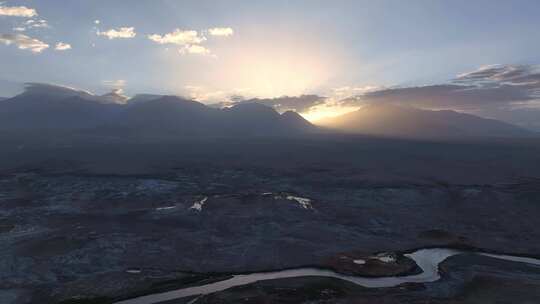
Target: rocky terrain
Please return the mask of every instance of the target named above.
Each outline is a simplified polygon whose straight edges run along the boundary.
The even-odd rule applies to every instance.
[[[113,144],[97,146],[64,140],[45,144],[4,137],[0,164],[0,303],[109,303],[142,295],[222,280],[234,274],[312,266],[351,275],[374,276],[405,275],[419,272],[416,264],[401,254],[423,247],[447,246],[540,257],[539,205],[540,191],[540,149],[535,142],[485,143],[479,144],[394,141],[356,138],[283,139],[208,141],[145,145]],[[363,303],[482,303],[489,303],[493,293],[524,300],[510,303],[528,303],[536,297],[540,279],[537,267],[460,256],[448,259],[442,281],[370,290],[337,279],[308,277],[260,282],[197,298],[196,303],[238,303],[240,298],[252,303]],[[177,299],[174,303],[182,303],[196,299]]]
[[[273,176],[271,172],[224,170],[200,172],[178,169],[175,173],[162,176],[110,176],[55,174],[24,172],[3,175],[0,184],[1,190],[0,237],[2,241],[0,264],[0,299],[7,303],[51,303],[89,299],[103,299],[103,303],[147,292],[173,288],[239,273],[290,268],[309,265],[333,269],[341,273],[368,276],[396,275],[415,272],[415,265],[402,259],[397,260],[393,254],[425,246],[452,246],[481,248],[485,250],[531,255],[540,253],[538,225],[538,181],[493,186],[403,185],[360,186],[318,190],[298,180]]]

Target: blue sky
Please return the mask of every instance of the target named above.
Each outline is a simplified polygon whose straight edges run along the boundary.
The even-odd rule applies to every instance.
[[[24,82],[42,82],[60,84],[104,93],[114,87],[122,88],[129,95],[145,92],[189,95],[205,101],[218,100],[233,94],[250,96],[269,97],[312,93],[330,95],[340,88],[361,88],[427,85],[448,82],[459,74],[473,71],[482,66],[493,64],[534,65],[540,63],[540,1],[437,1],[433,0],[401,1],[228,1],[176,1],[168,0],[124,1],[5,0],[0,6],[6,8],[24,6],[37,12],[33,17],[0,15],[0,54],[0,96],[10,96],[20,91]],[[195,32],[206,40],[200,42],[160,43],[150,39],[148,35],[158,35],[162,38],[176,30]],[[15,35],[22,35],[50,46],[40,52],[18,48]],[[102,33],[123,28],[133,28],[134,37],[109,39]],[[212,36],[208,30],[214,28],[232,29],[232,34]],[[32,27],[27,20],[46,21],[46,27]],[[71,50],[54,50],[58,42],[71,45]]]

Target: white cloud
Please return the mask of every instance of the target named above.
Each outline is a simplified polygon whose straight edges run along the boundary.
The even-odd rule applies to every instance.
[[[211,53],[210,50],[203,46],[199,45],[188,45],[183,47],[179,50],[180,54],[193,54],[204,55],[208,55]]]
[[[102,32],[98,30],[96,34],[99,36],[105,36],[109,39],[112,40],[110,39],[124,38],[122,39],[134,38],[136,35],[134,28],[135,27],[121,27],[117,29],[111,29],[104,32]]]
[[[13,31],[21,32],[26,31],[26,28],[24,27],[16,27],[12,29],[14,30]]]
[[[149,39],[159,44],[173,44],[186,46],[199,44],[206,41],[206,37],[199,35],[198,31],[192,30],[183,30],[177,29],[170,33],[163,35],[156,34],[148,35],[148,39]]]
[[[95,19],[94,24],[98,25],[102,22],[100,20],[96,20]]]
[[[0,43],[3,43],[7,45],[15,44],[19,49],[25,50],[29,50],[34,53],[39,53],[48,48],[49,45],[37,39],[21,34],[0,34]]]
[[[24,17],[30,18],[38,15],[35,9],[33,9],[23,6],[16,6],[10,7],[6,6],[2,6],[2,3],[0,3],[0,15],[3,16]]]
[[[221,36],[225,37],[233,35],[234,32],[232,28],[228,27],[216,27],[208,30],[209,34],[213,36]]]
[[[56,44],[55,49],[55,50],[59,51],[63,51],[72,49],[71,45],[67,43],[60,42]]]
[[[182,46],[178,51],[182,55],[188,54],[207,55],[212,57],[216,57],[208,48],[202,45],[207,41],[206,34],[213,36],[230,36],[235,32],[230,28],[212,28],[206,31],[186,30],[176,29],[172,32],[161,35],[157,34],[147,35],[148,39],[159,44],[169,44]]]

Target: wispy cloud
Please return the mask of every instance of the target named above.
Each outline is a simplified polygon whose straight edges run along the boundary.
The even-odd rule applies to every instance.
[[[232,28],[228,27],[216,27],[208,30],[208,33],[213,36],[222,36],[224,37],[231,36],[234,34],[234,30]]]
[[[4,16],[23,17],[30,18],[38,15],[36,10],[25,6],[3,6],[1,2],[0,3],[0,16]]]
[[[211,51],[205,47],[200,45],[188,45],[183,47],[179,50],[180,54],[191,54],[206,55],[210,55],[211,53]]]
[[[523,87],[531,89],[536,89],[538,94],[540,91],[540,66],[524,65],[490,65],[488,66],[484,66],[474,71],[458,75],[454,82],[455,83],[480,86],[500,86],[505,85]]]
[[[117,79],[119,80],[106,80],[102,81],[102,84],[108,87],[114,88],[118,88],[117,89],[125,87],[127,83],[127,81],[122,79]]]
[[[216,90],[208,88],[203,86],[197,85],[185,85],[184,88],[189,98],[202,102],[211,102],[220,101],[226,98],[227,92],[220,90]]]
[[[99,36],[104,36],[108,38],[109,40],[116,39],[127,39],[134,38],[136,35],[135,28],[133,27],[119,27],[121,28],[114,29],[110,29],[108,30],[103,32],[98,30],[96,33]]]
[[[60,51],[64,51],[72,49],[71,45],[67,43],[60,42],[56,44],[55,49],[55,50]]]
[[[34,53],[39,53],[48,48],[50,46],[44,42],[34,38],[21,34],[0,34],[0,43],[5,43],[3,44],[9,45],[14,44],[20,49],[25,50],[29,50]]]
[[[47,21],[43,19],[37,19],[39,20],[30,19],[32,20],[27,20],[25,23],[26,27],[31,28],[48,28],[50,27]]]
[[[185,30],[177,29],[172,32],[162,35],[156,34],[148,35],[148,39],[159,44],[174,44],[183,46],[192,45],[196,45],[201,43],[207,40],[204,36],[200,35],[197,31],[193,30]]]
[[[383,89],[379,86],[372,85],[368,85],[366,86],[345,86],[334,88],[332,90],[332,95],[337,98],[344,98],[357,95]]]

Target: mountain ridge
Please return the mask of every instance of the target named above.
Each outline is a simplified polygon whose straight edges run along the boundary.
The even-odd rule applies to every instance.
[[[425,110],[412,107],[388,103],[370,103],[356,111],[322,121],[316,126],[294,111],[277,112],[275,108],[256,101],[242,101],[230,107],[218,108],[189,99],[173,95],[162,95],[140,94],[128,99],[119,89],[100,96],[85,91],[59,86],[35,84],[29,84],[26,91],[12,98],[3,100],[0,104],[0,131],[11,130],[61,130],[65,132],[79,132],[99,136],[133,136],[156,137],[171,136],[175,137],[198,136],[285,136],[324,132],[353,133],[390,137],[423,138],[496,137],[519,137],[538,136],[533,132],[504,122],[449,110]]]
[[[378,104],[373,103],[366,105],[358,110],[319,122],[321,126],[342,130],[352,133],[383,136],[412,138],[417,137],[421,138],[452,137],[499,137],[532,136],[533,132],[508,123],[492,119],[484,118],[470,114],[462,113],[451,110],[425,110],[407,106],[386,103]]]
[[[240,104],[230,108],[220,109],[213,108],[196,101],[172,95],[139,95],[135,101],[129,100],[120,103],[97,100],[91,95],[66,92],[59,94],[42,94],[34,92],[26,92],[6,100],[0,106],[0,130],[56,130],[80,132],[102,136],[110,135],[125,136],[210,136],[266,136],[300,134],[314,132],[318,129],[299,115],[292,117],[289,113],[283,116],[270,107],[258,104]]]

